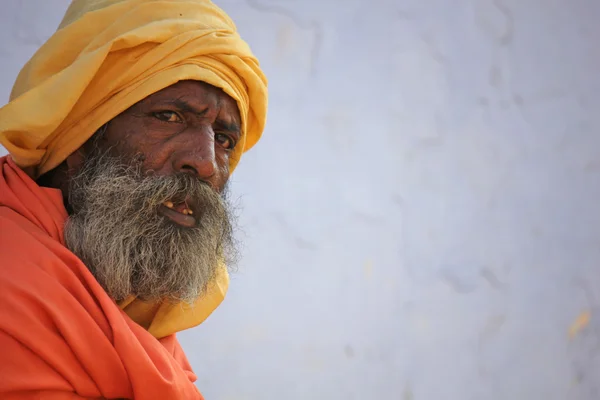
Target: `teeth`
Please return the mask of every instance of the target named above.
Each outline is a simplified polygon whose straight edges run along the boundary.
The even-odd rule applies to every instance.
[[[193,213],[193,211],[192,210],[188,208],[184,208],[181,212],[182,214],[187,215],[192,215]],[[163,205],[170,209],[173,209],[174,207],[174,203],[170,201],[167,201],[163,203]]]

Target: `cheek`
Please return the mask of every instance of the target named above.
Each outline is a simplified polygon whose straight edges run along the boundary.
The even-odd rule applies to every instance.
[[[219,165],[219,170],[222,176],[224,176],[226,180],[227,179],[229,178],[229,162],[227,158],[226,160]]]
[[[172,153],[168,146],[160,143],[154,143],[147,141],[134,141],[136,142],[126,144],[127,149],[124,155],[137,162],[141,162],[144,170],[153,170],[157,171],[163,169],[164,165],[167,164]]]
[[[142,133],[146,131],[145,127],[141,123],[140,119],[130,115],[120,115],[110,122],[102,140],[104,145],[113,152],[120,155],[130,157],[139,154],[144,154],[150,146],[146,137]]]
[[[162,170],[169,160],[172,154],[177,150],[177,146],[172,142],[171,137],[153,131],[149,129],[142,128],[133,130],[126,134],[122,143],[122,147],[126,155],[140,161],[145,170],[153,170],[157,171]]]
[[[227,153],[225,152],[219,154],[217,153],[216,161],[218,170],[217,175],[215,181],[215,185],[219,191],[222,191],[226,185],[228,181],[230,176],[229,171],[229,158]]]
[[[157,145],[153,146],[147,146],[143,149],[139,149],[138,155],[142,162],[142,169],[145,171],[153,171],[162,174],[168,174],[172,173],[172,160],[174,152],[169,146],[162,145]]]

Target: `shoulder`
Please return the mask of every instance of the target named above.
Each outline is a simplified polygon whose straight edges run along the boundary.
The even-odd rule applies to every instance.
[[[17,326],[15,334],[24,333],[27,327],[44,330],[64,336],[60,331],[71,326],[82,328],[81,320],[103,330],[110,331],[98,298],[105,293],[81,261],[58,240],[53,238],[27,219],[20,216],[6,207],[0,207],[0,284],[0,329],[14,330],[9,326]]]

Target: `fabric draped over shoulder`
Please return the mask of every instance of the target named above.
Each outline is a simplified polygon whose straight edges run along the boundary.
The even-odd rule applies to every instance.
[[[242,137],[230,159],[230,171],[234,170],[243,153],[255,145],[261,136],[266,122],[267,106],[267,80],[247,43],[241,39],[232,20],[220,9],[208,0],[74,0],[55,34],[40,48],[20,72],[12,91],[9,103],[0,110],[0,142],[19,166],[35,178],[56,167],[91,137],[93,133],[108,121],[147,96],[182,80],[199,80],[220,88],[237,102],[242,122]]]
[[[40,187],[7,157],[1,157],[0,162],[0,286],[0,349],[2,353],[0,365],[0,400],[45,399],[64,400],[109,398],[123,398],[141,400],[168,399],[199,400],[203,398],[194,383],[197,379],[174,333],[159,338],[134,320],[136,315],[131,316],[110,298],[83,263],[64,246],[63,227],[67,215],[60,190]],[[197,314],[209,314],[218,301],[218,297],[212,295],[196,304]],[[169,309],[158,313],[169,314]]]

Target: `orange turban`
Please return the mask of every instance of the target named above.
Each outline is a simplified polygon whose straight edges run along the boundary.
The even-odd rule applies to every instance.
[[[258,141],[265,126],[267,107],[267,81],[249,47],[240,37],[232,20],[209,0],[74,0],[55,34],[40,48],[19,74],[8,104],[0,109],[0,142],[8,151],[18,166],[35,178],[56,167],[83,144],[104,124],[143,98],[181,80],[199,80],[220,88],[237,101],[242,121],[242,138],[231,159],[230,171],[234,169],[243,153]]]

